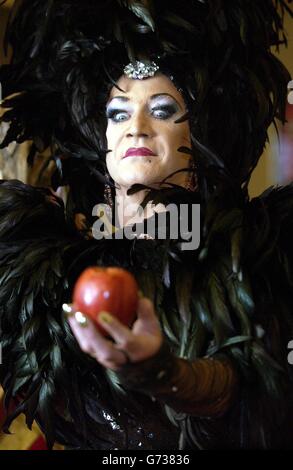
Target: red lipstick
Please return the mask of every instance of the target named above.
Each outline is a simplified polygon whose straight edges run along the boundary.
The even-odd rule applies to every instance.
[[[131,156],[155,156],[154,151],[153,153],[150,149],[143,147],[139,148],[129,148],[126,153],[124,157],[125,158]]]

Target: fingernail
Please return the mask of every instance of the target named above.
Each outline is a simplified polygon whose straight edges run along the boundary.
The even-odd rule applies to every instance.
[[[78,311],[77,311],[74,316],[76,321],[82,327],[87,327],[88,325],[88,321],[85,315]]]
[[[70,304],[64,303],[62,306],[63,313],[68,317],[69,317],[74,315],[74,311],[72,305],[73,304]]]
[[[143,298],[144,296],[143,292],[140,290],[139,289],[138,294],[139,298]]]
[[[109,323],[108,324],[112,323],[113,320],[111,315],[109,313],[105,311],[101,311],[98,316],[98,320],[100,320],[105,323]]]

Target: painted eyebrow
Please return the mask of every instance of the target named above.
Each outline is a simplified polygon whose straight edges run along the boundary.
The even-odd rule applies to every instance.
[[[180,108],[182,108],[182,107],[175,97],[167,93],[157,93],[159,94],[155,94],[150,97],[150,100],[164,96],[167,96],[171,98],[177,103]],[[130,101],[130,99],[124,96],[115,96],[109,100],[107,104],[107,105],[114,100],[117,100],[122,102],[126,102]]]

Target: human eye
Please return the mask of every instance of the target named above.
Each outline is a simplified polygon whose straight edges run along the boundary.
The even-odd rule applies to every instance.
[[[176,105],[170,104],[160,104],[162,105],[157,105],[153,107],[152,106],[151,112],[152,116],[157,119],[167,120],[168,119],[172,117],[178,110]]]
[[[127,120],[129,117],[129,112],[125,111],[127,110],[117,109],[107,109],[106,114],[107,119],[109,119],[114,122],[117,123],[123,122]]]

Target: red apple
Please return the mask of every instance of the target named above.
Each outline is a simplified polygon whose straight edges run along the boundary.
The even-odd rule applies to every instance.
[[[106,311],[119,319],[124,325],[131,326],[135,319],[138,303],[138,285],[133,275],[129,272],[121,268],[113,267],[104,268],[100,267],[90,267],[83,272],[78,279],[75,285],[73,293],[73,307],[92,319],[99,330],[103,335],[108,335],[98,322],[98,316],[101,311]]]

